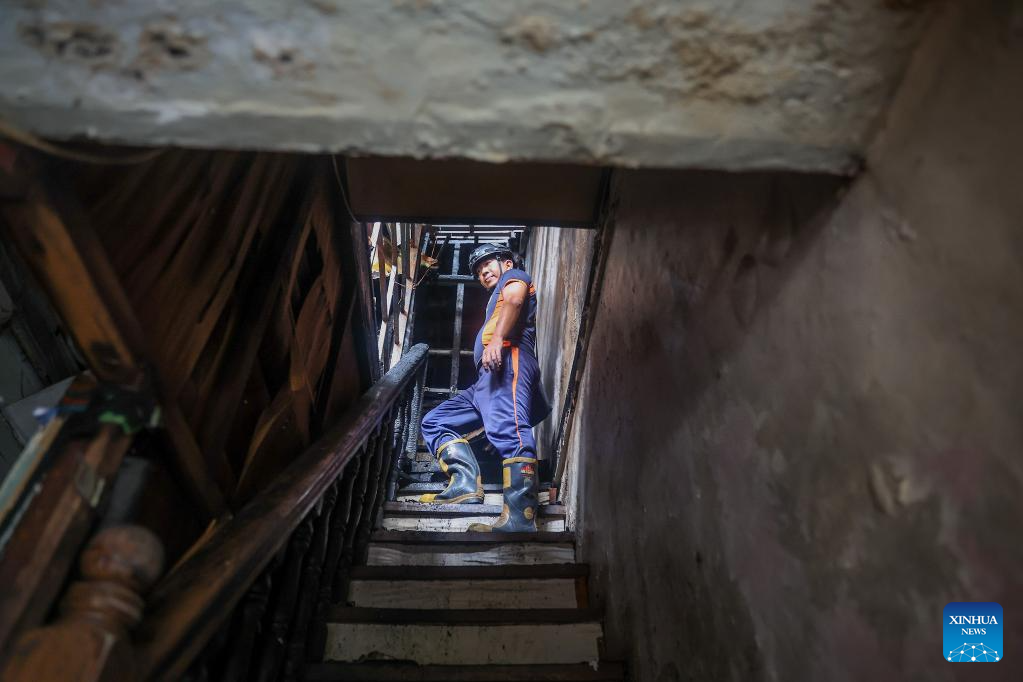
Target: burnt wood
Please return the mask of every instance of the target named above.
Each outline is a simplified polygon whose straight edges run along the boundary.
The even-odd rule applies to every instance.
[[[279,573],[280,587],[274,596],[269,626],[261,639],[259,655],[254,678],[255,682],[271,682],[277,679],[279,670],[284,664],[285,648],[301,588],[302,566],[312,540],[314,520],[311,512],[292,534],[285,563]]]
[[[313,661],[324,649],[327,637],[326,620],[329,606],[332,601],[333,583],[344,545],[344,539],[349,520],[354,486],[358,477],[359,463],[354,461],[346,470],[340,485],[340,495],[332,518],[328,544],[311,626],[310,634],[307,640],[307,658]]]
[[[358,528],[356,532],[353,559],[353,563],[361,564],[365,562],[376,513],[378,509],[378,504],[382,499],[385,482],[382,472],[390,469],[383,464],[385,459],[389,460],[395,454],[394,435],[394,421],[398,411],[396,407],[385,419],[382,425],[382,433],[372,460],[367,486],[366,498],[363,505]]]
[[[381,433],[383,428],[382,424],[363,450],[360,457],[359,474],[354,486],[352,503],[345,531],[344,540],[338,565],[331,579],[332,589],[332,602],[340,600],[345,593],[348,572],[354,561],[356,533],[361,521],[368,483],[372,458],[382,437]]]
[[[249,590],[240,605],[239,623],[228,646],[226,660],[224,665],[223,682],[246,682],[250,679],[249,671],[255,647],[260,631],[260,625],[265,613],[273,584],[272,574],[275,567],[271,564],[255,582]]]
[[[290,682],[300,680],[306,659],[306,641],[314,608],[314,600],[319,596],[319,586],[326,556],[328,537],[338,495],[339,480],[326,491],[321,503],[321,512],[316,520],[312,543],[306,556],[302,576],[300,592],[288,643],[283,679]]]

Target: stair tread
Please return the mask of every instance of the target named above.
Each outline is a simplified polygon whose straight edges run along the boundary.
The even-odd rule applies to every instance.
[[[575,535],[571,531],[541,531],[534,533],[455,532],[425,531],[408,531],[376,530],[371,537],[371,541],[377,543],[400,544],[431,544],[442,545],[446,544],[527,543],[550,543],[575,544]],[[443,551],[443,547],[438,547],[438,551]]]
[[[398,495],[408,495],[443,491],[448,485],[448,481],[438,481],[436,482],[412,482],[403,484],[398,491]],[[483,486],[485,492],[499,493],[504,491],[501,483],[484,483]],[[549,488],[549,484],[545,484],[541,483],[540,490],[545,491]]]
[[[375,661],[362,663],[342,663],[332,662],[307,665],[305,680],[312,682],[338,682],[345,679],[354,682],[396,682],[400,680],[411,682],[524,682],[528,680],[536,682],[612,682],[624,680],[625,672],[622,663],[601,661],[597,670],[588,664],[536,664],[514,665],[495,664],[473,665],[420,665],[406,662]]]
[[[443,491],[449,484],[445,481],[439,482],[423,482],[407,483],[401,486],[398,491],[399,495],[406,494],[404,495],[418,494]],[[485,492],[503,492],[503,486],[498,483],[494,484],[484,483],[483,486]]]
[[[508,564],[509,565],[474,566],[358,566],[351,569],[350,576],[352,580],[391,580],[398,581],[421,580],[475,580],[498,579],[550,579],[588,577],[590,567],[586,564],[540,564],[536,565]]]
[[[353,607],[337,605],[330,608],[328,623],[339,624],[364,623],[461,625],[471,626],[503,624],[511,625],[526,624],[570,624],[600,622],[601,610],[594,608],[515,609],[410,609]]]
[[[385,514],[393,516],[408,516],[427,517],[500,515],[503,506],[483,504],[427,504],[415,502],[392,502],[385,502],[384,509]],[[564,518],[566,514],[564,505],[539,505],[539,516],[557,518]]]

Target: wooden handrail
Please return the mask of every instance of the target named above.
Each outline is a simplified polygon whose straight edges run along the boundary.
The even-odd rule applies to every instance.
[[[401,360],[348,410],[334,427],[301,455],[265,490],[229,520],[211,532],[202,546],[177,567],[156,586],[148,601],[147,610],[136,641],[142,679],[179,679],[202,648],[229,616],[235,606],[305,518],[386,416],[427,358],[428,346],[420,344],[410,349]]]

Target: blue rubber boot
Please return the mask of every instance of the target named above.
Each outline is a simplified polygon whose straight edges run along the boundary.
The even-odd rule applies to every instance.
[[[530,457],[514,457],[502,460],[504,501],[502,513],[494,525],[476,523],[469,526],[468,530],[475,532],[537,532],[536,517],[538,510],[538,494],[537,459]]]
[[[440,493],[422,495],[419,501],[423,503],[448,504],[482,504],[484,500],[483,485],[477,461],[467,440],[463,439],[453,439],[438,447],[437,455],[441,468],[449,477],[449,485]]]

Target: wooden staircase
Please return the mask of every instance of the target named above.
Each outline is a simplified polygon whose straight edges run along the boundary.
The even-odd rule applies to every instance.
[[[575,562],[574,534],[564,531],[565,515],[561,506],[543,506],[540,516],[542,531],[535,534],[499,534],[463,532],[469,522],[495,520],[500,510],[500,492],[488,487],[486,505],[422,505],[410,501],[422,493],[440,491],[438,484],[415,483],[399,491],[398,500],[384,505],[383,528],[372,533],[366,565],[352,568],[346,602],[332,607],[323,662],[306,668],[306,679],[327,682],[353,681],[374,682],[414,680],[423,682],[546,681],[624,681],[623,665],[601,660],[602,614],[588,602],[588,566]]]

